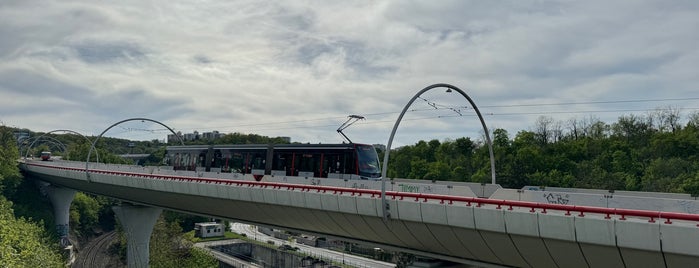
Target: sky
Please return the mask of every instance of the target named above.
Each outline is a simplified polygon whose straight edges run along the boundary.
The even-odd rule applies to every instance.
[[[385,145],[401,111],[418,92],[434,84],[446,83],[464,91],[480,110],[489,129],[505,128],[512,138],[520,130],[530,130],[541,115],[561,122],[592,117],[611,123],[626,114],[644,115],[658,108],[676,108],[684,116],[699,110],[699,1],[594,0],[586,1],[263,1],[257,0],[225,1],[92,1],[0,0],[0,124],[40,131],[66,129],[89,135],[101,134],[135,140],[165,139],[168,129],[155,122],[135,120],[109,127],[130,118],[149,118],[182,133],[218,131],[290,137],[295,142],[338,143],[344,139],[335,130],[352,114],[366,117],[343,131],[354,142]],[[396,133],[393,147],[433,139],[443,140],[464,137],[480,140],[484,132],[472,106],[459,92],[437,87],[420,95],[409,107]]]

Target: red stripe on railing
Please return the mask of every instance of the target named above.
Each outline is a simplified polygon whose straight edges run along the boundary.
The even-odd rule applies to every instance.
[[[474,202],[478,208],[484,204],[497,206],[498,210],[505,206],[509,211],[513,207],[530,208],[530,212],[535,212],[538,208],[543,214],[548,210],[565,211],[567,216],[574,212],[580,217],[584,217],[585,213],[606,214],[605,219],[611,219],[610,215],[619,215],[621,220],[625,220],[628,216],[649,218],[649,222],[653,222],[657,219],[665,219],[665,224],[672,224],[671,220],[683,220],[699,222],[699,214],[628,209],[597,207],[542,203],[512,200],[503,200],[482,198],[432,194],[387,191],[385,196],[395,199],[413,198],[417,202],[425,202],[432,200],[450,204],[457,202],[466,203],[468,207]],[[380,190],[313,185],[309,185],[285,183],[232,180],[213,178],[207,178],[127,172],[93,169],[88,172],[93,173],[124,176],[133,176],[141,178],[184,181],[232,185],[234,183],[238,186],[266,188],[270,186],[274,189],[279,189],[283,187],[291,191],[299,189],[303,192],[313,190],[326,192],[330,191],[334,194],[352,193],[352,196],[367,194],[374,198],[381,198]],[[44,164],[26,163],[26,165],[56,169],[83,172],[87,171],[81,168],[59,167]]]

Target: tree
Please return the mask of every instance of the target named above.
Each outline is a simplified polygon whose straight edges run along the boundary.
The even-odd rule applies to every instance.
[[[3,197],[0,197],[0,267],[65,267],[62,258],[55,245],[58,245],[50,240],[41,225],[32,222],[24,218],[15,218],[13,210],[11,209],[12,203]]]
[[[411,179],[423,179],[427,174],[429,171],[429,163],[424,158],[414,157],[413,158],[410,162],[410,173],[408,174],[408,178]]]
[[[160,267],[177,267],[186,268],[190,267],[194,268],[203,267],[218,267],[218,261],[210,255],[200,249],[193,247],[193,236],[187,236],[182,233],[182,229],[176,221],[169,222],[165,221],[165,218],[161,215],[154,227],[150,242],[150,266],[155,268]]]
[[[22,177],[21,176],[16,162],[19,158],[19,153],[16,144],[16,140],[13,131],[9,128],[4,126],[0,126],[0,190],[4,196],[12,196],[16,188],[21,182]]]
[[[623,116],[619,117],[618,121],[611,126],[613,136],[624,137],[628,141],[635,144],[639,144],[647,142],[648,137],[651,133],[651,128],[646,121],[642,118],[631,114],[632,115]]]
[[[646,191],[667,192],[681,192],[682,188],[682,183],[687,180],[691,180],[694,174],[689,172],[694,169],[691,162],[681,158],[674,157],[672,158],[658,158],[651,161],[642,179],[642,190]]]
[[[509,137],[507,130],[498,128],[493,131],[493,146],[495,147],[499,147],[506,148],[510,146],[510,142]]]
[[[694,197],[698,197],[699,195],[699,172],[696,172],[695,174],[686,180],[682,183],[682,187],[685,192],[690,194]]]
[[[554,121],[552,117],[541,116],[537,118],[535,124],[535,128],[534,132],[538,142],[543,145],[547,144],[552,140],[553,134],[553,125]]]
[[[699,128],[699,111],[694,111],[694,112],[688,115],[688,120],[687,127],[698,128]]]
[[[452,171],[448,164],[445,162],[434,162],[429,164],[429,169],[428,173],[421,179],[430,180],[451,180],[452,176]]]
[[[668,131],[673,132],[680,129],[681,127],[679,123],[680,117],[680,109],[671,107],[667,107],[665,108],[661,108],[657,109],[650,115],[657,119],[658,125],[658,129],[660,132],[664,132]]]
[[[5,126],[0,126],[0,184],[3,194],[0,198],[0,267],[63,267],[63,260],[57,249],[56,241],[51,240],[49,235],[43,228],[43,223],[37,223],[22,217],[16,218],[12,209],[13,203],[7,200],[6,196],[13,196],[18,186],[23,181],[16,162],[19,156],[13,131]]]
[[[77,192],[71,204],[70,213],[70,225],[73,231],[79,236],[83,236],[90,235],[93,228],[97,227],[99,223],[100,208],[104,205],[98,202],[97,199],[85,194],[81,192]]]
[[[580,137],[581,139],[584,134],[583,130],[582,132],[582,127],[583,123],[576,118],[572,118],[567,121],[567,123],[569,131],[569,137],[570,137],[574,140],[578,140]]]

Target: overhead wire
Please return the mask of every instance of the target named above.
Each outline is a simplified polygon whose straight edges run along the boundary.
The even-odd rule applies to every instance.
[[[599,113],[610,113],[633,112],[644,112],[650,110],[644,109],[619,109],[615,110],[597,110],[575,111],[553,111],[531,112],[509,113],[484,113],[483,116],[503,116],[526,115],[536,115],[559,114]],[[414,121],[447,118],[470,117],[478,116],[475,114],[468,114],[464,115],[454,114],[448,114],[446,115],[442,115],[423,117],[409,118],[405,118],[401,121]],[[256,131],[267,130],[281,130],[288,129],[311,128],[315,128],[336,127],[338,124],[326,125],[315,125],[293,126],[281,127],[261,128],[255,129]],[[389,123],[394,123],[394,120],[376,120],[372,121],[364,121],[356,123],[359,125],[365,125]],[[699,110],[699,106],[695,108],[680,108],[680,110]]]
[[[347,116],[334,116],[330,117],[316,118],[282,121],[262,122],[240,124],[233,126],[216,126],[201,128],[181,128],[178,130],[184,132],[191,131],[212,129],[253,128],[253,131],[281,130],[288,129],[337,127],[337,124],[300,125],[280,126],[285,125],[299,123],[325,121],[345,119]],[[658,102],[669,102],[699,100],[699,97],[681,98],[645,99],[621,100],[597,101],[546,103],[513,104],[501,105],[486,105],[478,106],[481,108],[508,108],[527,107],[580,105],[603,104],[637,103]],[[437,103],[427,99],[420,97],[430,108],[416,108],[408,110],[408,112],[421,112],[435,110],[450,110],[455,114],[410,118],[406,118],[402,121],[412,121],[425,120],[439,118],[449,118],[467,116],[477,116],[474,114],[464,114],[461,109],[469,109],[469,106],[449,106]],[[482,116],[507,116],[530,115],[565,114],[598,113],[615,113],[651,111],[653,109],[614,109],[612,110],[580,110],[517,112],[502,113],[484,112]],[[114,135],[137,131],[144,132],[142,136],[168,131],[166,128],[149,129],[141,128],[129,128],[121,126],[122,131]],[[357,123],[361,125],[389,123],[395,122],[392,120],[371,120]],[[369,113],[362,115],[367,116],[377,116],[395,114],[401,113],[399,111],[389,111],[385,112]],[[678,108],[681,110],[699,110],[699,108]],[[276,126],[266,128],[262,126]],[[178,131],[177,127],[172,129]]]
[[[525,107],[548,106],[580,105],[593,104],[607,104],[630,103],[656,102],[675,101],[699,100],[699,97],[690,97],[686,98],[643,99],[627,100],[598,101],[576,102],[547,103],[525,104],[495,105],[490,105],[478,106],[481,108],[508,108]],[[529,112],[505,113],[484,113],[484,115],[497,116],[502,116],[542,114],[588,113],[627,112],[631,112],[648,111],[648,109],[640,110],[617,110],[591,110],[579,111]],[[240,124],[232,127],[246,127],[285,124],[343,119],[347,116],[338,116],[336,117],[331,117],[308,119],[285,121],[267,122],[244,124]],[[438,109],[449,109],[463,117],[463,114],[460,109],[467,109],[470,107],[464,106],[448,106],[439,104],[420,97],[419,98],[428,103],[431,108],[413,109],[408,110],[408,112],[415,112],[428,111]],[[385,112],[361,114],[365,116],[373,116],[393,114],[397,114],[401,111],[390,111]],[[361,122],[361,124],[368,124],[373,122]],[[230,126],[221,126],[217,128],[227,128]],[[208,127],[205,129],[213,129],[218,127]],[[287,126],[281,129],[288,129]]]

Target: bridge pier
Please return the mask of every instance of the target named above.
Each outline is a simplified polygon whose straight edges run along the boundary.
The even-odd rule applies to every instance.
[[[57,233],[61,239],[61,246],[66,247],[72,243],[68,240],[69,226],[69,221],[70,207],[77,190],[50,185],[44,187],[53,207]]]
[[[120,206],[115,206],[112,208],[117,218],[124,229],[127,242],[127,263],[128,267],[133,268],[149,267],[149,243],[151,234],[154,226],[162,210],[159,208],[136,205],[123,204]]]

